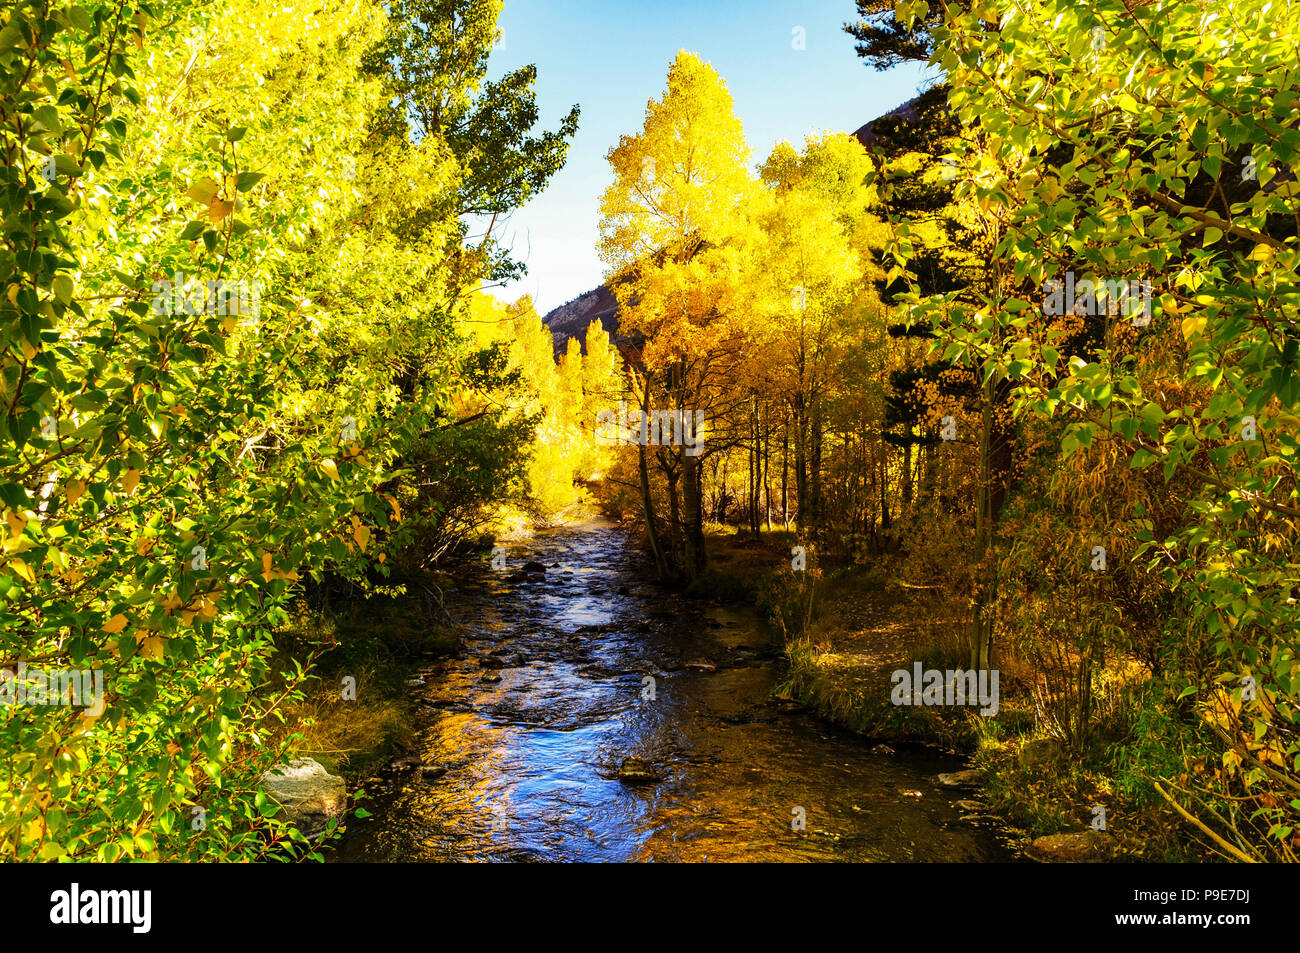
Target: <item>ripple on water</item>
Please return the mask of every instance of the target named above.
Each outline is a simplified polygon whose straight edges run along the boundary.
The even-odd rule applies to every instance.
[[[434,700],[417,744],[423,762],[448,768],[436,778],[414,772],[390,778],[366,806],[373,816],[352,822],[335,860],[596,861],[878,861],[901,860],[964,861],[1010,858],[993,833],[961,825],[948,796],[933,784],[934,774],[957,767],[957,760],[925,752],[901,752],[893,758],[870,753],[871,743],[800,714],[781,714],[766,703],[777,675],[779,649],[751,610],[689,602],[648,582],[647,568],[620,528],[610,524],[594,523],[541,533],[508,552],[510,566],[533,559],[547,566],[547,582],[510,581],[477,563],[460,567],[449,607],[471,634],[464,657],[433,665],[418,696]],[[617,781],[618,766],[627,757],[645,758],[663,778],[658,783],[631,785]],[[799,809],[807,824],[803,833],[790,828]],[[686,668],[691,661],[705,661],[716,670]]]

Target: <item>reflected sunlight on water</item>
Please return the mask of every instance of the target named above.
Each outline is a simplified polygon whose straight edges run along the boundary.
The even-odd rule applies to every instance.
[[[447,769],[436,779],[413,773],[385,777],[365,806],[374,816],[353,822],[332,859],[355,861],[601,861],[1002,860],[1011,856],[992,834],[957,824],[958,812],[933,781],[934,774],[959,767],[956,759],[922,751],[872,755],[869,742],[798,713],[784,713],[768,702],[779,667],[779,650],[753,611],[693,602],[651,584],[643,562],[618,526],[595,523],[543,533],[510,551],[511,567],[532,559],[547,565],[546,582],[505,582],[507,575],[476,564],[461,567],[447,606],[468,631],[465,653],[434,664],[417,695],[431,706],[417,745],[424,764]],[[629,785],[616,779],[620,763],[629,756],[645,759],[662,778],[656,783]],[[806,812],[806,832],[790,829],[796,807]],[[687,669],[694,659],[716,664],[715,673]],[[645,676],[654,678],[655,699],[641,698]]]

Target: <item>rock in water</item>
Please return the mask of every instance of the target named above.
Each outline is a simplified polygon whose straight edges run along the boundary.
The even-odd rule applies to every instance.
[[[266,793],[281,805],[281,817],[310,834],[323,829],[331,818],[342,815],[346,807],[347,795],[346,783],[343,778],[329,774],[323,766],[311,758],[303,758],[275,767],[262,776],[261,783]]]
[[[537,573],[544,574],[546,571],[546,566],[540,562],[534,561],[529,561],[524,564],[522,568],[525,573]]]
[[[627,758],[621,764],[618,773],[618,781],[631,784],[642,783],[653,783],[662,780],[650,763],[642,759],[636,758]]]
[[[969,787],[978,784],[980,780],[980,774],[974,768],[955,772],[938,774],[938,783],[945,787]]]
[[[702,658],[698,658],[687,662],[685,668],[693,671],[708,672],[712,672],[716,671],[716,665],[708,660]]]
[[[1050,835],[1035,838],[1030,847],[1030,853],[1043,861],[1074,862],[1101,861],[1110,857],[1113,850],[1113,843],[1107,835],[1099,831],[1090,830]]]

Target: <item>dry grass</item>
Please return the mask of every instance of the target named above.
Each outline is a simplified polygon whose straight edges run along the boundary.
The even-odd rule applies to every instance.
[[[404,693],[394,695],[391,687],[377,679],[373,670],[365,668],[356,673],[356,701],[343,701],[340,676],[311,677],[305,687],[303,701],[287,709],[283,734],[298,732],[303,738],[295,747],[298,755],[314,758],[328,769],[355,774],[362,773],[397,750],[409,746],[413,736],[408,703]]]

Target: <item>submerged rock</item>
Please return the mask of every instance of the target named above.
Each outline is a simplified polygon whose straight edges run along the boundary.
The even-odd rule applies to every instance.
[[[984,805],[978,801],[967,799],[962,799],[954,802],[954,806],[962,811],[973,814],[978,814],[984,810]]]
[[[870,754],[882,756],[892,756],[896,753],[894,749],[884,743],[873,746],[870,750]]]
[[[620,765],[617,777],[619,781],[630,784],[645,783],[654,783],[662,780],[662,778],[650,763],[642,759],[636,758],[627,758]]]
[[[1039,837],[1033,841],[1030,847],[1030,853],[1040,860],[1052,862],[1079,862],[1100,861],[1109,858],[1113,851],[1113,841],[1103,832],[1093,830],[1070,832]]]
[[[347,791],[344,779],[329,773],[321,764],[310,758],[300,758],[272,769],[261,778],[263,790],[281,806],[281,817],[308,833],[313,833],[324,828],[330,819],[342,815],[346,807]]]
[[[980,773],[974,769],[968,769],[960,771],[939,774],[937,780],[940,785],[946,787],[971,787],[977,785],[980,780]]]
[[[408,770],[422,766],[422,759],[416,755],[407,755],[397,759],[392,762],[392,767],[396,770]]]
[[[692,671],[711,672],[716,671],[716,665],[706,659],[698,658],[687,662],[685,668]]]
[[[540,562],[534,561],[529,561],[524,564],[522,568],[525,573],[535,573],[544,574],[546,571],[546,566]]]

